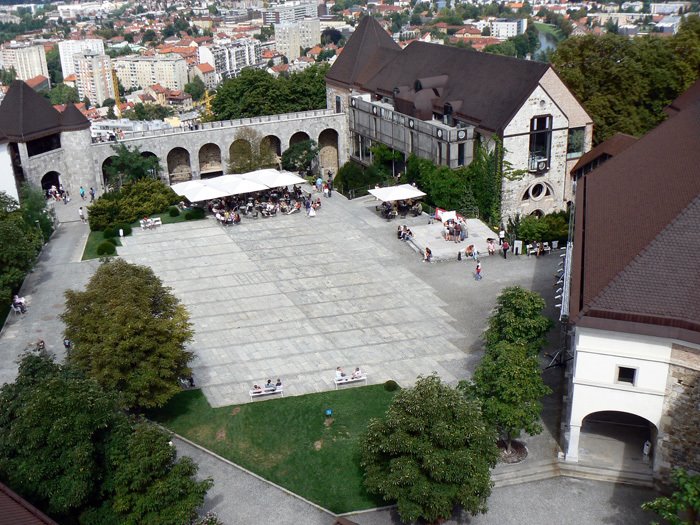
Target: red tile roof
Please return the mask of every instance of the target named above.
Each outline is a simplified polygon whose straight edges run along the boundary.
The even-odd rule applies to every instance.
[[[25,81],[27,85],[34,89],[44,83],[48,82],[48,78],[42,75],[38,75]]]
[[[5,485],[0,482],[0,514],[3,523],[15,525],[57,525],[57,523],[30,504]]]
[[[211,73],[215,71],[215,68],[208,63],[202,63],[197,66],[197,67],[201,72],[205,74],[207,73]]]

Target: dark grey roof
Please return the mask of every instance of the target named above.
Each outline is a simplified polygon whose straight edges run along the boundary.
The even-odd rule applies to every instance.
[[[576,191],[576,213],[570,310],[571,320],[580,325],[700,341],[700,259],[693,251],[700,241],[700,103],[686,107],[600,167],[587,174],[579,180]]]
[[[74,131],[90,128],[90,122],[73,103],[69,103],[60,115],[60,119],[62,131]]]
[[[594,161],[604,156],[613,157],[623,151],[637,140],[636,137],[622,133],[617,133],[596,146],[581,157],[571,171],[574,172],[584,167]]]
[[[47,99],[37,93],[22,80],[14,80],[11,85],[5,97],[0,105],[0,131],[12,142],[24,142],[62,131],[61,130],[60,113],[55,110]]]

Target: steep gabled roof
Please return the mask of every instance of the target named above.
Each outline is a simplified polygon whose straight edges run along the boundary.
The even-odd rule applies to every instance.
[[[617,133],[611,137],[596,146],[581,157],[575,166],[570,170],[573,172],[604,156],[613,157],[626,149],[636,141],[636,137],[622,133]]]
[[[61,131],[74,131],[87,129],[91,126],[90,122],[76,106],[77,105],[70,103],[66,107],[60,115]]]
[[[2,516],[3,523],[10,523],[14,525],[57,525],[56,522],[37,509],[5,485],[0,482],[0,516]]]
[[[60,114],[53,108],[48,100],[37,93],[22,80],[14,80],[11,85],[5,97],[0,105],[0,129],[11,142],[24,142],[52,134],[61,131]]]
[[[355,31],[347,43],[342,54],[336,60],[325,77],[329,80],[344,84],[350,87],[362,84],[402,51],[397,43],[388,35],[377,21],[372,16],[363,16]]]
[[[690,86],[687,90],[680,95],[665,108],[664,111],[667,115],[672,116],[686,108],[695,104],[700,101],[700,78],[695,83]]]
[[[666,121],[600,167],[579,180],[576,192],[576,210],[570,316],[576,325],[670,337],[700,342],[700,260],[693,251],[700,241],[700,103],[695,103]]]

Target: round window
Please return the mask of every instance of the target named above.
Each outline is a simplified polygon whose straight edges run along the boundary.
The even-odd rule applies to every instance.
[[[533,185],[530,190],[530,194],[531,198],[536,200],[539,199],[544,196],[545,192],[545,187],[542,183],[538,183],[538,184]]]

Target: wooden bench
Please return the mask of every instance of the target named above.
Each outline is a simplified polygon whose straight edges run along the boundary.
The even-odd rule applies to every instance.
[[[367,376],[368,375],[364,374],[355,378],[348,376],[340,378],[335,378],[334,380],[336,391],[338,388],[338,386],[353,383],[359,382],[367,380]]]
[[[251,400],[256,397],[260,397],[278,394],[281,394],[282,398],[284,395],[284,391],[283,387],[278,387],[274,389],[264,389],[264,388],[259,391],[250,390],[249,393]]]

